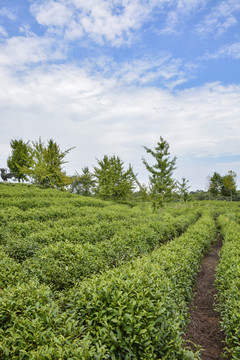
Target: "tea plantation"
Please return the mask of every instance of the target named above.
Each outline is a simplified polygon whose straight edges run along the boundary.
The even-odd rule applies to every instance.
[[[184,347],[182,338],[188,322],[188,304],[192,297],[194,284],[202,259],[218,236],[217,232],[221,231],[224,239],[216,281],[219,293],[219,309],[231,359],[240,359],[240,245],[239,204],[227,202],[194,202],[186,204],[172,204],[159,211],[154,212],[143,204],[130,207],[50,189],[42,189],[33,185],[0,183],[0,359],[54,359],[59,360],[92,359],[179,360],[198,359],[199,355]]]

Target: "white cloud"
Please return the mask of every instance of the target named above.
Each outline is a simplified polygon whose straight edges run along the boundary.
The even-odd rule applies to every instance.
[[[240,42],[236,42],[234,43],[222,46],[217,52],[210,54],[209,52],[205,57],[205,58],[210,59],[217,59],[221,58],[230,57],[234,59],[239,59],[240,57]]]
[[[13,12],[8,9],[4,7],[4,9],[3,7],[0,11],[0,17],[6,17],[11,20],[15,20],[16,19],[16,15],[13,13],[15,12]]]
[[[39,23],[47,28],[42,37],[32,34],[30,26],[17,24],[22,36],[2,39],[0,45],[0,121],[1,125],[0,140],[1,147],[0,158],[1,166],[5,167],[11,138],[21,137],[25,140],[36,140],[40,136],[44,139],[52,138],[60,144],[63,149],[77,146],[68,156],[69,161],[68,170],[71,174],[80,170],[85,165],[95,165],[95,157],[100,158],[105,154],[117,154],[127,163],[132,163],[143,181],[147,178],[141,157],[145,155],[141,145],[155,146],[161,135],[169,141],[172,154],[176,154],[183,161],[178,174],[196,183],[199,177],[204,181],[211,169],[209,165],[199,166],[201,174],[196,176],[200,159],[219,158],[224,155],[230,156],[239,155],[240,129],[239,121],[240,111],[240,86],[224,86],[219,83],[207,84],[186,90],[176,90],[176,85],[190,79],[196,65],[174,57],[168,52],[160,52],[152,58],[149,53],[141,57],[114,61],[111,56],[93,57],[86,56],[85,61],[77,59],[75,65],[71,61],[73,54],[67,57],[68,46],[72,45],[68,40],[80,40],[90,38],[99,43],[106,43],[117,46],[130,42],[144,23],[152,17],[162,15],[163,21],[159,26],[168,33],[176,31],[181,24],[207,4],[205,0],[164,0],[160,2],[156,0],[63,0],[34,1],[31,10]],[[204,20],[208,31],[212,31],[224,23],[227,28],[238,10],[237,2],[223,1]],[[239,42],[221,47],[215,54],[207,54],[208,58],[217,58],[228,56],[239,59],[240,48]],[[0,33],[6,37],[5,28],[0,28]],[[219,161],[212,164],[220,167]],[[151,24],[156,25],[156,17]]]
[[[96,165],[95,157],[100,158],[105,154],[117,154],[127,163],[132,163],[142,179],[146,180],[146,173],[141,161],[141,156],[145,155],[141,145],[155,146],[161,135],[169,141],[172,153],[182,158],[194,158],[196,163],[203,157],[207,158],[225,156],[239,155],[240,129],[239,121],[240,109],[240,86],[223,86],[218,83],[206,85],[196,88],[179,91],[173,94],[167,90],[162,90],[154,87],[122,86],[114,77],[106,78],[96,73],[93,77],[86,71],[70,65],[54,65],[46,67],[42,66],[31,70],[19,79],[15,78],[8,73],[0,72],[2,84],[0,91],[0,101],[1,125],[0,141],[7,149],[11,138],[19,137],[25,140],[36,140],[40,136],[44,139],[54,138],[64,149],[74,146],[77,148],[68,155],[69,165],[67,165],[70,174],[80,170],[85,165]],[[187,173],[182,175],[193,181],[193,176],[189,168],[185,165]],[[3,165],[6,160],[6,149],[1,155],[0,160]],[[207,174],[200,174],[204,182]]]
[[[164,24],[158,32],[161,34],[170,34],[175,33],[179,31],[179,26],[186,24],[186,23],[194,13],[198,13],[202,9],[206,3],[206,0],[179,0],[177,1],[168,1],[164,2],[165,6],[162,9],[162,13],[166,15],[166,20],[165,18]]]
[[[50,0],[51,1],[36,2],[31,6],[31,10],[39,24],[46,26],[48,33],[54,33],[61,34],[65,39],[72,40],[81,39],[85,36],[100,44],[108,43],[114,46],[119,46],[132,41],[133,36],[137,36],[138,31],[146,21],[152,19],[159,14],[164,16],[164,20],[158,31],[165,34],[175,32],[178,25],[183,24],[189,19],[192,14],[200,10],[205,4],[207,0],[164,0],[160,2],[156,0],[87,0],[60,0],[56,1]]]
[[[7,31],[0,25],[0,36],[7,37],[8,35]]]
[[[52,32],[61,30],[64,37],[71,40],[78,39],[85,35],[90,38],[99,43],[108,42],[115,46],[118,46],[130,40],[132,31],[138,29],[147,18],[151,8],[146,1],[144,5],[140,0],[124,0],[120,1],[112,0],[99,0],[98,2],[91,0],[87,1],[77,0],[63,0],[59,1],[47,1],[39,3],[34,3],[31,7],[31,11],[39,23],[48,27],[48,31]]]
[[[193,76],[193,71],[198,65],[190,63],[185,63],[180,59],[173,58],[171,54],[167,52],[162,52],[155,56],[145,56],[141,58],[136,58],[122,62],[116,62],[110,57],[102,57],[93,59],[89,58],[84,63],[84,67],[92,74],[100,74],[107,78],[111,78],[120,86],[138,85],[141,86],[151,85],[165,87],[173,89],[177,85],[187,81]]]
[[[179,32],[181,28],[185,26],[187,22],[194,15],[206,9],[207,0],[164,0],[160,2],[155,0],[97,0],[68,0],[46,1],[34,2],[31,7],[31,12],[35,16],[38,23],[45,26],[48,34],[54,34],[63,37],[67,40],[79,40],[85,38],[90,39],[99,44],[107,43],[117,47],[126,44],[130,44],[133,38],[138,36],[138,31],[146,21],[151,20],[157,21],[154,26],[158,27],[156,31],[160,34],[170,34]],[[213,7],[205,18],[197,27],[197,31],[200,35],[204,36],[212,32],[219,34],[223,33],[238,22],[235,13],[240,10],[240,4],[232,0],[223,0],[217,6]],[[159,15],[161,19],[160,23],[158,19]]]
[[[67,25],[73,15],[72,9],[68,7],[67,2],[66,3],[62,2],[50,1],[44,1],[46,2],[38,3],[36,2],[32,4],[31,9],[32,13],[36,16],[36,20],[37,20],[39,24],[47,26],[62,26]]]
[[[217,35],[220,35],[226,32],[230,28],[239,23],[236,14],[236,13],[240,11],[240,2],[233,0],[223,0],[216,6],[215,6],[205,18],[204,21],[197,26],[197,31],[201,36],[205,36],[209,34],[209,33],[213,33]]]
[[[0,65],[8,67],[15,67],[16,71],[19,68],[23,67],[27,64],[40,63],[46,61],[60,59],[64,58],[64,54],[60,44],[51,38],[41,38],[33,35],[31,36],[22,36],[14,37],[6,39],[4,43],[0,44]]]

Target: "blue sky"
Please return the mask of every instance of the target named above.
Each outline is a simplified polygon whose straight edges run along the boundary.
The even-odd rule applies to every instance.
[[[118,155],[127,164],[132,164],[141,182],[148,183],[148,175],[140,158],[146,157],[143,145],[153,148],[161,136],[169,142],[171,156],[177,156],[177,169],[174,176],[179,180],[183,177],[188,179],[192,190],[205,189],[208,176],[216,171],[224,175],[231,169],[238,174],[238,188],[240,181],[240,1],[232,0],[87,0],[0,0],[0,167],[6,167],[6,161],[11,151],[10,140],[14,138],[34,141],[41,137],[43,141],[52,138],[59,144],[62,150],[76,146],[68,155],[65,168],[68,174],[80,173],[83,166],[96,167],[96,158],[100,159],[105,155]]]

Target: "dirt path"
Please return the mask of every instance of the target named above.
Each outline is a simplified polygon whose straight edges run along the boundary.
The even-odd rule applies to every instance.
[[[194,299],[190,305],[190,316],[191,320],[187,332],[185,339],[189,340],[202,348],[201,355],[201,360],[220,360],[223,352],[224,344],[224,335],[220,330],[218,313],[214,310],[214,306],[216,290],[214,283],[216,267],[218,263],[218,253],[222,245],[222,239],[219,234],[217,241],[213,246],[209,253],[207,254],[202,263],[202,267],[198,275],[196,286]],[[187,342],[187,343],[192,349],[196,351],[195,347]]]

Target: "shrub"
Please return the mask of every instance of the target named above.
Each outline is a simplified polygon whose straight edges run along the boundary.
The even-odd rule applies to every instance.
[[[6,360],[24,360],[29,359],[33,360],[54,359],[72,360],[83,359],[90,359],[91,351],[88,340],[83,338],[82,344],[80,344],[76,334],[80,335],[83,330],[72,317],[61,311],[57,303],[53,298],[51,292],[47,287],[33,281],[9,288],[0,292],[0,358]]]
[[[187,303],[191,296],[195,277],[204,254],[216,237],[216,228],[213,220],[205,216],[178,239],[155,251],[151,254],[122,267],[112,270],[101,276],[83,282],[69,291],[64,303],[68,310],[78,322],[79,326],[83,326],[85,334],[89,339],[95,350],[93,359],[130,359],[135,360],[160,359],[164,360],[189,359],[197,359],[189,350],[182,348],[182,333],[187,321]]]
[[[22,280],[23,276],[23,273],[21,265],[9,257],[1,248],[0,251],[0,289],[2,289],[8,286],[16,284],[18,281]]]
[[[218,310],[220,311],[222,319],[221,324],[222,328],[224,331],[226,338],[227,349],[231,359],[236,360],[240,358],[240,300],[239,296],[240,282],[240,225],[234,221],[230,221],[226,216],[221,215],[218,220],[219,225],[224,238],[223,246],[220,253],[220,261],[216,273],[216,283],[218,290],[218,297],[219,303]]]

